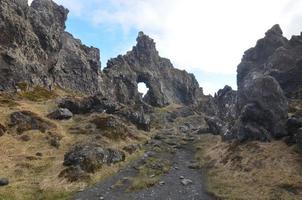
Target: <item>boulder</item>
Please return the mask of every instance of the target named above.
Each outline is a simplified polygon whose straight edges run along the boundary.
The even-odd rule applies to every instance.
[[[64,157],[64,161],[63,165],[68,167],[71,166],[73,167],[78,166],[84,171],[89,173],[93,173],[100,168],[105,164],[109,164],[108,165],[123,161],[125,160],[125,154],[121,151],[105,148],[100,145],[96,143],[88,143],[84,144],[78,144],[74,146],[71,150],[66,153]]]
[[[290,117],[287,121],[287,125],[286,123],[288,133],[291,135],[292,135],[300,128],[302,128],[302,118]]]
[[[64,120],[72,118],[73,116],[72,111],[71,113],[68,109],[64,108],[60,108],[56,110],[51,113],[46,117],[48,117],[52,119],[59,120]]]
[[[206,117],[205,120],[207,123],[209,127],[207,131],[216,135],[224,135],[226,133],[227,127],[226,129],[226,124],[221,120],[217,117]]]
[[[286,126],[288,107],[288,103],[283,91],[277,81],[271,76],[261,74],[257,72],[252,72],[244,78],[238,88],[237,106],[238,118],[233,130],[237,136],[241,141],[250,139],[255,140],[259,139],[262,140],[269,140],[270,137],[277,138],[283,137],[287,135]],[[263,136],[260,136],[262,132]]]
[[[119,114],[124,117],[135,125],[139,130],[150,131],[151,127],[150,122],[150,116],[144,113],[143,109],[141,107],[140,111],[136,111],[132,109],[126,109],[120,112]]]
[[[9,180],[6,178],[0,178],[0,187],[3,186],[5,186],[9,184]]]
[[[108,138],[114,140],[126,139],[130,134],[128,129],[124,122],[118,117],[114,115],[100,114],[98,115],[93,115],[87,118],[88,119],[83,119],[78,123],[70,128],[69,131],[71,134],[75,134],[94,135],[103,136]]]
[[[96,95],[80,99],[78,98],[72,98],[70,97],[62,99],[59,104],[59,107],[68,109],[74,114],[85,114],[93,112],[105,112],[109,114],[113,114],[120,110],[123,106],[117,102],[116,102],[111,99],[106,98],[99,94],[100,95]]]
[[[36,114],[32,112],[28,111],[19,111],[12,113],[10,116],[10,126],[16,128],[16,131],[20,134],[21,134],[26,131],[33,130],[40,130],[41,132],[45,132],[46,130],[50,130],[56,128],[56,125],[52,123],[45,120]]]

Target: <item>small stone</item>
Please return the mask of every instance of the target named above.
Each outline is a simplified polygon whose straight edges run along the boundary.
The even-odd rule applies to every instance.
[[[69,110],[65,108],[60,108],[56,110],[48,115],[49,118],[59,120],[67,120],[73,117],[73,113]]]
[[[180,179],[184,179],[184,176],[180,176]]]
[[[193,182],[193,181],[189,179],[183,179],[181,182],[182,185],[186,186],[194,183]]]
[[[106,199],[102,196],[98,198],[101,200],[102,200]]]
[[[19,138],[23,141],[26,142],[31,140],[30,136],[26,135],[23,135]]]
[[[44,155],[40,152],[38,152],[37,151],[36,156],[41,157]]]
[[[188,168],[193,169],[199,169],[200,167],[198,163],[193,163],[189,165]]]
[[[160,185],[164,185],[166,183],[164,181],[160,181],[159,184]]]
[[[148,177],[153,178],[155,177],[155,174],[153,174]]]
[[[5,186],[9,184],[9,180],[6,178],[0,178],[0,186]]]

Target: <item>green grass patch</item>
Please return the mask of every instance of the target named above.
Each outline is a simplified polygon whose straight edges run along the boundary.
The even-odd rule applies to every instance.
[[[161,160],[156,158],[149,158],[144,165],[141,166],[137,175],[131,179],[130,180],[130,185],[128,189],[130,191],[136,191],[151,187],[158,183],[161,179],[163,175],[167,173],[170,169],[171,168],[171,164],[166,161]]]

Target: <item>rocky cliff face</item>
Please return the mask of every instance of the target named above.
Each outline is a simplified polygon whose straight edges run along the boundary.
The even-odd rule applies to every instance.
[[[56,4],[50,0],[34,0],[29,8],[26,0],[4,0],[0,2],[0,27],[1,31],[0,36],[0,90],[16,89],[18,83],[25,82],[33,86],[48,86],[56,85],[63,88],[88,94],[94,94],[100,90],[99,82],[101,78],[100,73],[99,50],[87,47],[64,31],[65,27],[65,22],[67,18],[68,10]]]
[[[237,70],[238,74],[237,79],[238,87],[241,87],[242,83],[248,74],[254,71],[267,75],[274,77],[280,85],[283,90],[285,94],[288,98],[302,98],[302,78],[301,80],[302,72],[302,35],[298,36],[293,36],[289,41],[284,37],[281,29],[279,25],[275,25],[268,31],[266,33],[264,38],[259,40],[254,48],[252,48],[245,52],[242,61],[239,65]]]
[[[219,91],[216,97],[217,112],[217,116],[225,122],[228,122],[220,129],[225,138],[236,138],[242,141],[249,140],[258,140],[267,141],[273,138],[280,138],[288,135],[286,128],[286,123],[288,116],[288,98],[301,98],[300,93],[302,86],[301,78],[302,74],[302,68],[301,64],[302,54],[301,36],[294,36],[289,40],[282,36],[282,31],[279,25],[275,25],[271,29],[267,31],[264,38],[259,40],[254,48],[252,48],[245,52],[241,62],[238,66],[237,82],[238,88],[237,94],[233,93],[233,98],[230,98],[226,88]],[[230,105],[228,111],[223,108]]]
[[[119,101],[125,103],[137,100],[141,98],[136,85],[141,82],[145,83],[149,89],[148,93],[144,96],[144,101],[153,106],[164,106],[173,103],[193,104],[199,95],[202,95],[202,90],[199,86],[193,74],[187,74],[189,73],[174,68],[171,62],[167,59],[160,57],[156,49],[155,42],[149,37],[142,32],[140,32],[138,36],[136,46],[124,56],[119,56],[109,61],[107,66],[104,70],[105,75],[108,77],[109,81],[108,85],[112,85],[111,90],[108,92]]]
[[[72,35],[64,31],[68,10],[56,4],[50,0],[34,0],[29,8],[27,4],[27,0],[3,0],[0,4],[0,17],[1,21],[0,26],[1,30],[0,37],[0,90],[16,89],[19,83],[27,83],[32,86],[42,86],[46,87],[57,86],[66,89],[79,92],[90,95],[99,94],[106,96],[111,96],[113,100],[123,103],[130,104],[143,101],[137,89],[137,83],[142,82],[146,83],[150,90],[143,100],[152,106],[163,106],[174,103],[192,104],[202,92],[194,76],[184,71],[178,70],[174,68],[169,60],[160,57],[155,47],[154,41],[146,35],[141,32],[137,39],[137,45],[129,52],[126,55],[118,57],[109,61],[104,73],[100,71],[100,54],[98,49],[83,45],[80,40],[75,39]]]

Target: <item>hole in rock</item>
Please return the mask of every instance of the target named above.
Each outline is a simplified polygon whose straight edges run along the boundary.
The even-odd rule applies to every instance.
[[[149,89],[145,83],[143,82],[139,82],[138,85],[138,92],[142,94],[143,97],[146,95],[149,90]]]

